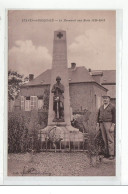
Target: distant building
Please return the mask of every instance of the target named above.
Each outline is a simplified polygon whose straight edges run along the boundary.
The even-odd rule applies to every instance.
[[[70,102],[73,113],[74,112],[88,110],[92,112],[94,112],[99,108],[102,103],[102,95],[107,94],[111,95],[111,100],[114,105],[116,102],[116,71],[114,70],[104,70],[98,71],[89,69],[88,71],[84,66],[78,67],[77,68],[75,63],[71,63],[71,68],[68,69],[69,75],[68,73],[69,83]],[[21,87],[20,95],[16,101],[12,103],[13,102],[9,102],[9,108],[10,106],[9,111],[17,110],[19,109],[25,111],[30,111],[34,109],[40,110],[44,110],[45,109],[44,104],[44,98],[45,92],[46,90],[50,92],[50,82],[51,72],[50,68],[35,78],[33,74],[29,74],[29,82],[25,84]]]
[[[111,96],[111,102],[114,104],[116,104],[116,71],[114,70],[104,70],[98,71],[94,70],[91,72],[92,74],[93,79],[103,86],[108,89],[108,90],[107,94]]]
[[[91,69],[87,70],[84,66],[78,67],[77,68],[75,63],[72,63],[71,66],[72,67],[68,69],[69,75],[68,73],[69,82],[70,104],[73,112],[88,110],[92,112],[95,112],[100,106],[102,102],[102,95],[104,95],[108,93],[112,98],[112,102],[115,103],[116,96],[115,95],[115,87],[116,83],[115,78],[115,70],[91,71]],[[20,92],[20,96],[14,105],[14,108],[19,109],[18,108],[24,111],[30,111],[34,109],[41,110],[45,109],[44,104],[44,98],[45,92],[46,90],[50,92],[50,84],[51,70],[49,69],[39,75],[38,77],[34,78],[34,75],[30,74],[30,77],[29,82],[23,85]]]

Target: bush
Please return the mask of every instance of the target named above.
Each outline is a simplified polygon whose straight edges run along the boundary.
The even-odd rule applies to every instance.
[[[98,133],[96,130],[96,120],[97,114],[95,112],[91,112],[87,111],[86,112],[82,112],[81,114],[81,112],[77,113],[74,114],[74,118],[72,124],[75,128],[77,128],[83,133],[87,133],[88,135],[88,146],[87,144],[88,153],[91,157],[92,156],[99,154],[103,154],[104,152],[104,144],[100,130]]]
[[[47,124],[47,117],[48,119],[47,113],[38,113],[38,112],[34,110],[30,112],[24,112],[20,111],[15,113],[9,113],[8,118],[8,152],[11,153],[17,153],[24,152],[32,150],[34,150],[38,151],[40,148],[40,143],[38,139],[38,133],[40,129],[45,127]]]
[[[77,112],[73,113],[73,117],[72,126],[74,126],[74,127],[79,129],[82,133],[87,133],[91,130],[95,130],[96,124],[96,113],[93,112],[92,114],[90,111],[85,111],[87,112]]]
[[[26,127],[25,123],[28,122],[26,117],[23,117],[25,116],[21,114],[23,113],[17,112],[19,113],[15,113],[9,114],[8,123],[8,151],[11,152],[22,152],[27,151],[29,139],[29,134],[27,126]]]

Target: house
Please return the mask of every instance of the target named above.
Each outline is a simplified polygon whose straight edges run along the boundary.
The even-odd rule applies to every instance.
[[[92,73],[91,74],[94,80],[103,86],[108,89],[108,90],[107,94],[110,95],[111,99],[111,101],[115,106],[116,102],[116,70],[103,70],[99,71],[94,70],[90,72]]]
[[[102,102],[102,95],[108,94],[107,93],[109,88],[115,84],[109,86],[109,83],[104,79],[108,80],[108,74],[104,71],[94,71],[88,70],[84,67],[86,66],[77,67],[75,63],[72,63],[70,68],[68,68],[69,89],[70,99],[70,104],[73,112],[87,110],[94,112],[99,108]],[[50,92],[50,82],[51,72],[50,68],[35,78],[34,79],[34,75],[30,74],[29,77],[29,82],[25,84],[21,87],[20,96],[20,101],[14,103],[17,104],[15,105],[19,104],[19,109],[23,110],[24,111],[30,111],[34,109],[41,110],[45,109],[44,103],[44,99],[46,91]],[[113,99],[115,99],[114,93],[113,95]],[[14,108],[15,110],[15,106],[14,104]]]

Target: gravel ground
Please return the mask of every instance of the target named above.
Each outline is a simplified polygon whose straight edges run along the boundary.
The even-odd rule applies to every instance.
[[[8,176],[115,176],[115,161],[113,160],[103,159],[103,161],[102,162],[97,164],[96,162],[96,158],[94,156],[93,161],[93,166],[90,165],[90,161],[86,153],[82,152],[65,153],[61,152],[62,153],[46,152],[40,152],[42,153],[37,153],[33,155],[31,153],[21,154],[9,154],[8,157]]]

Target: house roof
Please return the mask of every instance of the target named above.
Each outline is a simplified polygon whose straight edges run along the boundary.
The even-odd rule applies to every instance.
[[[69,68],[68,71],[69,79],[69,83],[73,83],[88,82],[95,82],[92,76],[90,76],[90,74],[87,69],[83,66],[79,67],[74,68],[76,69]]]
[[[73,84],[74,83],[95,83],[97,84],[104,89],[107,90],[107,88],[100,84],[96,81],[93,78],[92,74],[90,74],[90,72],[84,67],[86,66],[82,66],[78,67],[74,68],[76,69],[70,68],[68,68],[68,75],[69,83]],[[27,83],[26,83],[21,87],[37,86],[46,85],[50,85],[51,81],[51,69],[49,69],[47,70],[32,80]],[[101,75],[101,71],[99,71],[98,74],[100,73]],[[106,76],[106,71],[105,74]]]
[[[110,83],[116,83],[116,70],[103,70],[103,75],[101,83],[103,84]]]
[[[70,68],[68,69],[69,83],[74,83],[89,82],[95,82],[94,80],[88,71],[84,66],[80,67],[76,67],[75,69]],[[51,75],[51,69],[49,69],[47,70],[39,75],[39,76],[25,84],[22,86],[29,86],[44,85],[49,85],[51,80],[50,81]]]
[[[116,98],[116,70],[104,70],[100,71],[94,70],[92,71],[91,72],[93,77],[95,80],[97,76],[100,76],[100,81],[101,85],[108,89],[108,92],[107,92],[109,96],[110,94],[111,98]],[[102,75],[101,73],[102,71]]]
[[[108,84],[115,84],[116,82],[116,70],[102,70],[100,71],[94,70],[91,72],[93,76],[102,75],[101,80],[101,84],[103,85]],[[102,74],[101,73],[102,71]]]
[[[91,71],[91,75],[94,76],[100,76],[98,75],[102,76],[103,75],[103,71],[102,71],[96,70],[98,71]]]
[[[32,80],[27,83],[26,83],[22,86],[31,86],[42,85],[46,85],[50,84],[51,73],[51,69],[50,69],[46,70],[46,71],[42,73],[38,76]]]

